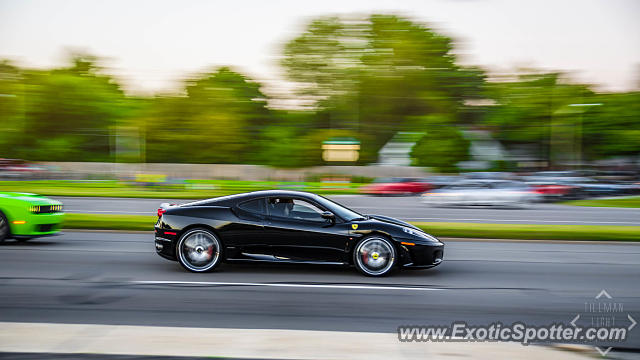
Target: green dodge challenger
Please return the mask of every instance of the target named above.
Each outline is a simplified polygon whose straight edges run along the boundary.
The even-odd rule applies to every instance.
[[[34,194],[22,193],[0,192],[0,242],[9,238],[13,238],[19,240],[24,240],[35,237],[51,235],[55,234],[59,232],[64,215],[61,202]]]

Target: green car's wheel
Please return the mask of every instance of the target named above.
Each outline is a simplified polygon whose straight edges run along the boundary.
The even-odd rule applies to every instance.
[[[7,220],[5,216],[1,211],[0,214],[0,242],[2,242],[8,237],[9,233],[9,225]]]

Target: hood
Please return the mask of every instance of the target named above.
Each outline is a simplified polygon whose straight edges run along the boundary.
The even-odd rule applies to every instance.
[[[40,205],[51,205],[49,204],[57,205],[62,203],[55,200],[44,197],[40,195],[30,193],[8,192],[0,192],[0,198],[8,198],[16,200],[25,201],[33,204]]]
[[[422,230],[413,225],[412,225],[408,223],[391,217],[380,215],[371,214],[367,214],[368,217],[376,220],[394,224],[397,225],[408,227],[419,231],[423,231]]]

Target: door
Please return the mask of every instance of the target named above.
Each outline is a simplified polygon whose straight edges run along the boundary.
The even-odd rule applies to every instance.
[[[349,236],[347,225],[338,218],[333,221],[323,218],[321,214],[327,210],[310,200],[296,197],[269,197],[267,204],[267,219],[265,225],[265,232],[272,249],[271,253],[279,260],[288,261],[346,262],[347,257],[346,250]]]
[[[243,254],[265,254],[268,250],[268,245],[265,240],[264,233],[264,224],[266,217],[266,198],[262,197],[241,202],[232,208],[232,210],[239,220],[225,227],[225,244],[227,252],[227,258],[239,259],[247,257]]]

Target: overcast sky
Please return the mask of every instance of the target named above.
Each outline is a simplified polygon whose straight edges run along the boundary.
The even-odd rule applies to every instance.
[[[290,0],[227,0],[223,1],[171,0],[72,0],[66,1],[0,0],[0,58],[8,58],[23,66],[44,67],[61,65],[67,48],[81,49],[108,59],[109,71],[117,75],[129,90],[140,93],[174,90],[179,80],[217,65],[233,65],[235,69],[273,86],[281,83],[282,75],[277,63],[283,44],[300,33],[310,18],[325,15],[344,15],[378,13],[397,13],[425,23],[454,38],[463,63],[479,65],[492,72],[507,72],[520,67],[531,67],[569,71],[574,79],[596,85],[601,90],[613,91],[637,89],[640,77],[640,0],[431,0],[409,1],[355,0],[320,0],[316,1]]]

